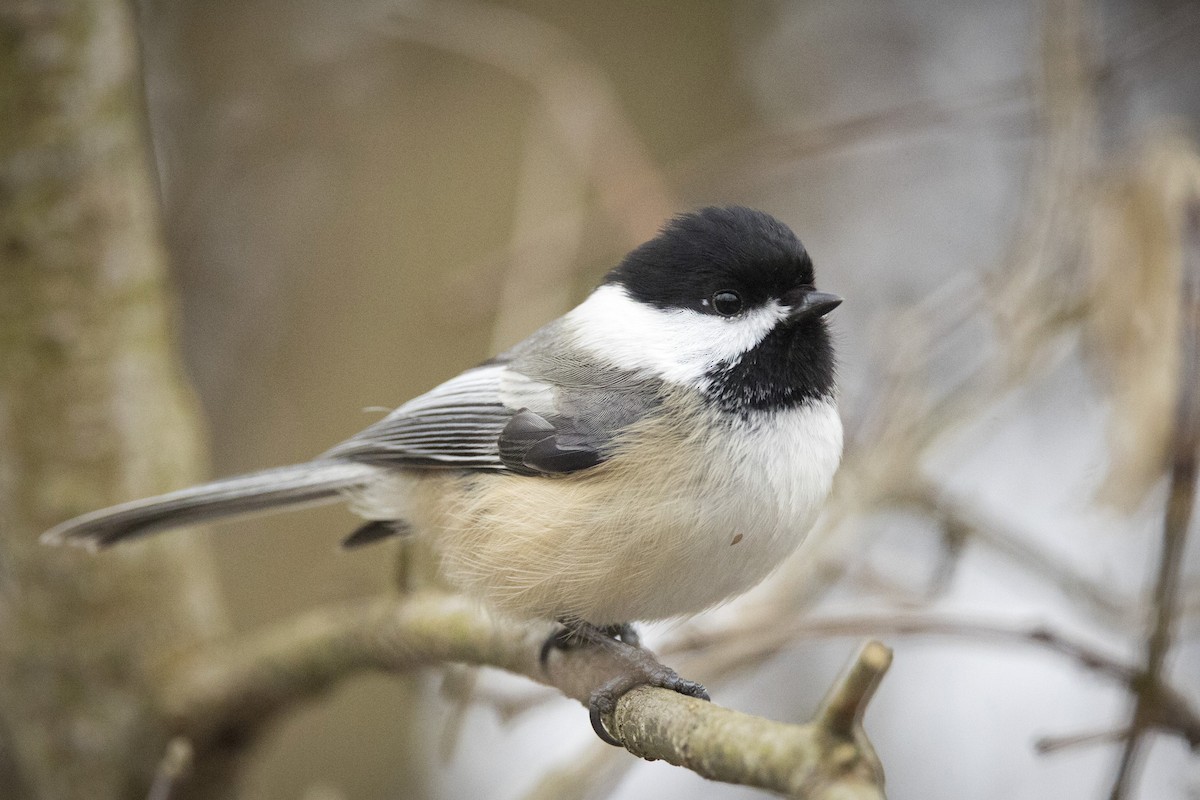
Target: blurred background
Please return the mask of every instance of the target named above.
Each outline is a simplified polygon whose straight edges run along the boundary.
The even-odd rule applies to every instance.
[[[1200,197],[1200,4],[1178,0],[744,2],[327,2],[142,0],[138,20],[152,138],[178,310],[179,345],[208,423],[214,476],[310,458],[405,400],[516,341],[579,300],[608,268],[676,211],[718,202],[758,206],[791,224],[815,258],[820,286],[847,298],[834,318],[849,449],[834,501],[803,553],[756,595],[690,624],[654,628],[650,640],[725,705],[787,721],[804,721],[863,636],[876,635],[896,648],[896,661],[867,717],[894,799],[1108,797],[1132,694],[1042,633],[1045,629],[1136,665],[1152,620],[1178,356],[1177,282],[1187,253],[1184,209]],[[247,797],[307,799],[567,796],[726,798],[759,796],[597,744],[579,706],[507,677],[453,670],[412,680],[360,677],[291,716],[262,743],[249,767]],[[235,627],[246,631],[326,602],[389,590],[397,567],[392,546],[336,552],[354,519],[336,508],[217,527],[208,538]],[[1148,736],[1133,798],[1200,798],[1200,771],[1184,740],[1170,732]],[[1189,549],[1167,676],[1198,702],[1196,547]],[[711,630],[736,630],[741,619],[749,632],[727,649],[698,645]],[[1099,740],[1055,749],[1055,738],[1094,733]]]

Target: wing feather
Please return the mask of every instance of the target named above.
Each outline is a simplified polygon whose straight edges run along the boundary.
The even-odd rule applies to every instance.
[[[612,368],[574,358],[555,360],[547,348],[533,348],[534,356],[515,350],[505,357],[467,371],[403,405],[378,422],[326,453],[325,457],[385,465],[438,469],[502,471],[527,475],[562,474],[592,467],[609,457],[608,444],[623,427],[638,419],[657,402],[657,384]]]
[[[501,432],[514,412],[500,400],[498,388],[503,365],[488,365],[468,371],[399,407],[383,419],[329,451],[328,456],[372,463],[439,468],[501,470],[504,466],[499,457],[497,442]]]

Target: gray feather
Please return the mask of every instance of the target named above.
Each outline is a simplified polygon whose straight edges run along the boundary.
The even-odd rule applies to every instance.
[[[149,498],[126,503],[80,516],[59,525],[43,534],[42,542],[53,544],[69,543],[98,549],[128,538],[140,536],[164,529],[295,506],[331,502],[339,499],[341,491],[363,485],[376,473],[376,469],[368,465],[332,460],[320,460],[216,481]]]
[[[497,471],[529,475],[567,473],[589,468],[609,458],[611,441],[623,430],[647,416],[660,401],[663,382],[654,376],[618,369],[569,344],[559,329],[561,321],[548,325],[512,350],[478,367],[466,371],[396,409],[385,418],[327,452],[324,457],[388,467]],[[521,411],[547,428],[543,435],[521,427]]]
[[[496,394],[499,372],[498,368],[478,368],[466,372],[403,405],[378,422],[327,452],[324,457],[384,466],[403,466],[430,469],[502,469],[495,443],[513,411],[502,404]]]

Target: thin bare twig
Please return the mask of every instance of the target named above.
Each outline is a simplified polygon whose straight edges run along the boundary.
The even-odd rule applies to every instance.
[[[1145,672],[1100,649],[1043,625],[1025,625],[928,615],[883,614],[799,619],[787,624],[777,620],[762,620],[750,625],[694,631],[661,650],[668,655],[698,654],[702,660],[690,663],[690,668],[702,670],[706,675],[728,676],[761,663],[797,640],[841,636],[945,636],[1003,643],[1029,644],[1048,649],[1135,692],[1151,680],[1154,694],[1160,701],[1152,707],[1147,724],[1185,739],[1193,747],[1200,746],[1200,714],[1182,693],[1159,676],[1150,679]]]
[[[1028,87],[1014,81],[982,88],[968,96],[947,99],[923,97],[899,104],[813,125],[806,119],[806,126],[778,131],[752,133],[719,143],[691,156],[674,169],[677,182],[701,193],[719,191],[729,193],[744,192],[754,186],[779,175],[780,171],[800,161],[828,156],[873,143],[898,144],[914,138],[963,133],[975,136],[1030,136],[1033,131],[1031,105]]]
[[[1110,624],[1127,626],[1130,621],[1130,600],[1114,592],[1112,587],[1089,577],[1033,542],[1031,537],[1020,533],[1013,523],[987,511],[979,506],[951,496],[928,482],[921,487],[923,496],[914,499],[943,524],[960,527],[967,531],[971,541],[982,544],[1034,574],[1045,576],[1048,585],[1078,601],[1085,602]]]
[[[589,744],[582,752],[571,756],[568,762],[545,772],[531,791],[524,796],[524,800],[589,800],[607,795],[628,772],[635,761],[621,757],[620,751],[598,741]]]
[[[1111,743],[1124,740],[1128,736],[1129,730],[1125,727],[1117,729],[1109,729],[1058,736],[1048,736],[1038,739],[1035,743],[1035,748],[1040,754],[1047,755],[1066,749],[1087,745]]]

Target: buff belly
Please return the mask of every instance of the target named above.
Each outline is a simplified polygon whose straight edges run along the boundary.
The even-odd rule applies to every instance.
[[[357,503],[367,516],[401,515],[433,544],[448,582],[507,614],[523,617],[577,619],[600,625],[671,618],[709,608],[756,585],[802,542],[826,497],[841,454],[841,426],[832,403],[821,402],[759,418],[718,425],[686,425],[667,419],[630,437],[613,458],[592,470],[560,477],[529,477],[489,473],[395,473]]]

